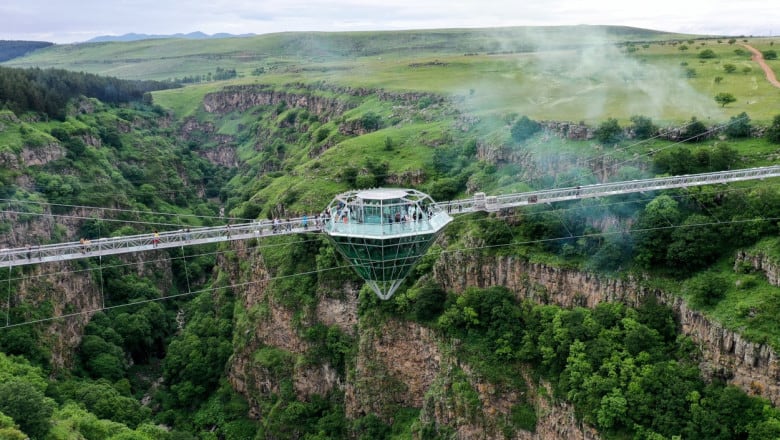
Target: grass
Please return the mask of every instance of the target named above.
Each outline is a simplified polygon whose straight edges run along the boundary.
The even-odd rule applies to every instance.
[[[715,306],[701,309],[703,312],[722,324],[727,328],[737,332],[744,337],[754,342],[770,344],[775,350],[780,349],[780,322],[776,318],[780,310],[780,288],[769,284],[763,273],[750,270],[746,272],[733,270],[734,262],[733,256],[721,260],[715,265],[711,269],[725,278],[728,282],[729,287],[724,296]],[[775,237],[763,241],[755,246],[751,251],[769,248],[773,254],[777,253],[777,248],[780,243]],[[679,288],[671,290],[679,292]],[[691,298],[685,298],[689,303]]]
[[[635,114],[647,115],[663,125],[677,124],[694,116],[713,124],[745,111],[757,122],[768,123],[780,105],[780,92],[768,84],[757,64],[734,52],[744,40],[731,44],[725,39],[678,35],[631,28],[570,26],[566,27],[380,32],[326,33],[290,33],[215,40],[187,40],[167,39],[120,43],[99,43],[54,46],[4,64],[19,67],[37,66],[66,68],[126,78],[166,80],[214,72],[217,67],[237,70],[240,78],[155,93],[155,102],[183,117],[192,114],[204,94],[227,85],[258,83],[275,85],[323,81],[331,84],[402,91],[428,91],[456,97],[467,112],[479,116],[515,112],[539,120],[584,121],[593,124],[612,116],[624,123]],[[713,99],[718,92],[732,93],[738,100],[722,109]],[[758,49],[772,48],[776,38],[745,38]],[[697,56],[704,48],[713,50],[717,58],[702,60]],[[724,64],[736,64],[737,71],[728,75],[723,69]],[[251,73],[259,67],[266,72],[256,77]],[[769,63],[780,72],[780,60]],[[688,69],[696,70],[693,78],[685,76]]]

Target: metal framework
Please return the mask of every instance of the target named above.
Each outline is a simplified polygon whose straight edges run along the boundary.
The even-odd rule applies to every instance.
[[[416,262],[424,255],[446,225],[452,221],[452,217],[443,211],[427,194],[411,189],[380,188],[345,192],[336,196],[326,209],[329,220],[324,223],[324,231],[338,251],[347,259],[356,271],[381,299],[389,299],[400,286]]]
[[[295,218],[275,225],[269,221],[182,230],[160,232],[156,239],[152,233],[136,235],[94,239],[89,243],[71,242],[0,250],[0,267],[8,267],[145,251],[263,237],[275,235],[320,231],[325,225],[328,234],[332,236],[340,233],[327,225],[333,225],[332,220]],[[494,212],[501,209],[561,201],[667,189],[780,177],[780,165],[739,170],[609,183],[493,196],[477,193],[473,198],[426,204],[424,209],[454,215],[480,211]]]
[[[502,209],[536,204],[633,193],[714,184],[723,184],[733,182],[768,178],[780,176],[780,165],[737,170],[646,179],[597,184],[510,194],[494,196],[487,196],[483,193],[476,193],[473,198],[438,203],[437,205],[453,214],[481,211],[493,212]]]
[[[100,238],[84,242],[71,242],[0,250],[0,267],[5,267],[72,260],[92,257],[158,250],[178,247],[247,239],[268,236],[320,231],[320,226],[311,221],[304,224],[303,217],[282,222],[275,225],[269,221],[207,227],[160,232],[156,238],[153,233],[125,236]]]

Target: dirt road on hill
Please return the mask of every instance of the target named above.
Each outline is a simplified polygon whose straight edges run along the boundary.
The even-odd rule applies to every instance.
[[[751,46],[746,44],[741,44],[746,48],[753,54],[751,59],[759,64],[763,70],[765,74],[768,81],[774,86],[780,88],[780,81],[778,81],[773,70],[766,63],[761,52]]]

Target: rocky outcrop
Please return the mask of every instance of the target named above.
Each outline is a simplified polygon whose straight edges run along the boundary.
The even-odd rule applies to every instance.
[[[238,257],[230,262],[222,257],[219,265],[230,273],[231,284],[245,286],[239,293],[240,302],[251,320],[235,328],[240,342],[228,363],[228,380],[236,391],[244,395],[250,404],[250,414],[255,417],[262,417],[258,402],[259,396],[280,392],[280,384],[274,373],[256,359],[256,353],[265,347],[274,347],[288,353],[291,357],[303,358],[312,345],[299,334],[296,314],[300,312],[285,307],[273,299],[267,289],[268,281],[272,275],[266,268],[260,255],[239,241],[233,245]],[[291,367],[293,387],[299,399],[306,400],[315,394],[325,396],[331,391],[343,387],[342,379],[334,368],[326,363],[295,362]],[[343,301],[333,300],[320,308],[327,320],[352,333],[355,322],[349,318],[356,316],[356,302]],[[252,261],[248,273],[242,273],[237,261]],[[313,317],[307,313],[303,319],[307,325]],[[244,282],[247,278],[254,282]]]
[[[275,90],[266,86],[232,86],[219,91],[207,94],[204,98],[203,103],[204,109],[210,113],[224,114],[234,111],[245,111],[250,108],[260,106],[274,106],[282,103],[289,107],[304,108],[316,115],[324,122],[336,115],[340,115],[353,106],[351,103],[328,96],[308,93],[295,93],[284,90]]]
[[[180,131],[182,139],[186,141],[197,145],[196,152],[202,157],[219,166],[231,168],[239,166],[239,161],[236,142],[233,136],[216,133],[216,128],[214,124],[210,122],[201,122],[193,118],[188,118],[181,126]],[[203,144],[210,144],[207,146]]]
[[[358,315],[358,285],[342,282],[321,290],[335,296],[321,294],[312,310],[297,308],[293,310],[278,303],[268,289],[268,280],[273,277],[273,268],[266,268],[261,256],[241,241],[233,244],[234,258],[221,257],[219,265],[228,272],[232,285],[244,286],[236,291],[247,319],[239,318],[236,324],[235,351],[228,364],[228,379],[234,388],[248,399],[252,417],[263,418],[260,398],[279,391],[280,382],[273,371],[257,358],[263,349],[279,350],[298,360],[289,362],[290,375],[297,398],[307,400],[314,394],[325,395],[332,391],[343,392],[346,415],[350,418],[358,418],[368,414],[376,414],[391,423],[398,408],[421,408],[421,423],[455,430],[458,439],[557,439],[561,438],[588,439],[598,438],[594,431],[578,422],[570,405],[552,400],[550,392],[538,391],[529,378],[527,391],[516,390],[490,383],[452,354],[454,341],[445,340],[432,329],[414,322]],[[357,350],[345,377],[326,363],[303,362],[312,346],[301,335],[301,329],[316,322],[338,328],[357,338]],[[513,405],[520,401],[528,401],[534,406],[538,419],[535,432],[504,428],[509,426]],[[459,388],[465,379],[478,401],[468,401],[452,387]],[[251,264],[242,271],[240,261]]]
[[[750,252],[742,250],[738,252],[735,261],[734,270],[738,272],[742,271],[747,267],[764,273],[769,284],[776,286],[780,286],[780,265],[777,260],[762,252]]]
[[[588,140],[594,138],[594,129],[581,122],[577,123],[566,121],[541,121],[540,123],[541,127],[549,133],[566,139],[575,140]]]
[[[52,161],[65,157],[66,153],[65,149],[55,142],[50,144],[38,147],[32,147],[26,146],[20,154],[23,164],[27,166],[37,166],[44,165]]]
[[[223,167],[232,168],[239,166],[239,161],[237,152],[237,148],[233,145],[226,143],[225,144],[221,144],[213,148],[204,149],[198,152],[200,155],[213,163]]]
[[[420,408],[426,392],[436,377],[440,367],[441,353],[437,345],[437,339],[432,330],[415,323],[391,320],[384,323],[360,324],[358,351],[354,372],[345,386],[345,404],[348,417],[355,418],[370,413],[377,414],[389,421],[397,407],[409,407]]]
[[[528,262],[518,258],[479,256],[457,252],[443,255],[434,268],[434,276],[446,289],[462,293],[469,285],[482,288],[499,285],[509,288],[520,298],[530,299],[543,304],[555,304],[565,307],[581,306],[590,307],[605,301],[620,302],[636,307],[648,295],[654,295],[659,302],[670,306],[680,318],[683,333],[689,336],[700,347],[703,357],[701,367],[703,372],[725,378],[748,393],[765,397],[775,404],[780,404],[780,369],[777,352],[766,344],[749,341],[736,332],[714,322],[701,312],[690,308],[682,299],[674,295],[644,286],[641,279],[629,278],[615,279],[591,273]]]
[[[36,318],[45,320],[43,324],[45,328],[42,334],[42,342],[51,352],[51,365],[56,370],[70,368],[84,332],[84,328],[93,314],[102,307],[101,293],[99,285],[89,271],[74,271],[72,265],[65,263],[53,263],[42,266],[32,266],[28,273],[23,274],[11,293],[11,307],[23,304],[31,304],[34,310],[46,309],[46,316]],[[21,317],[21,322],[12,321],[11,324],[19,324],[35,318]]]

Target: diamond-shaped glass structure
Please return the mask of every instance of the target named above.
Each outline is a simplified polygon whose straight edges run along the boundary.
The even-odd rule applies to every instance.
[[[452,217],[438,207],[428,195],[412,189],[380,188],[345,192],[336,196],[327,208],[328,219],[325,224],[324,231],[339,251],[381,299],[389,299],[402,283],[415,263],[423,256],[445,226],[452,221]]]

